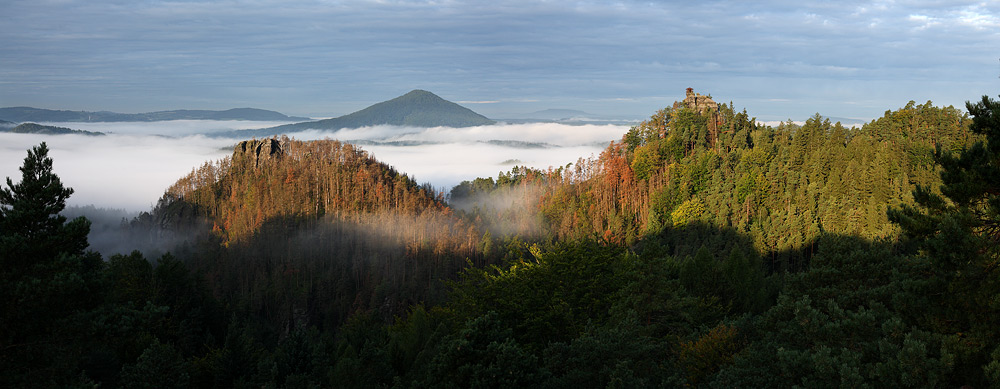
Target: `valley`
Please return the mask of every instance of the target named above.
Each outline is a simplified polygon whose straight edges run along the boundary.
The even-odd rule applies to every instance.
[[[844,127],[817,114],[803,122],[767,126],[732,105],[680,100],[633,127],[485,124],[465,128],[388,126],[295,133],[234,141],[218,137],[182,138],[216,142],[217,159],[207,159],[168,186],[152,207],[113,226],[56,216],[46,235],[23,234],[27,221],[47,214],[16,213],[37,201],[48,201],[61,211],[72,192],[56,191],[63,184],[29,175],[3,192],[4,289],[19,298],[6,302],[3,323],[24,323],[7,329],[6,345],[29,344],[53,331],[70,335],[64,341],[3,351],[9,383],[27,379],[35,357],[44,355],[95,382],[123,386],[146,374],[172,374],[188,386],[272,385],[466,387],[501,381],[515,386],[750,387],[789,386],[824,380],[882,382],[885,386],[983,384],[994,375],[996,323],[993,217],[996,127],[990,121],[1000,104],[986,98],[962,110],[912,102],[860,127]],[[460,149],[489,146],[501,152],[489,159],[496,174],[469,176],[443,188],[415,179],[407,163],[388,164],[379,157],[425,147],[468,165]],[[595,142],[615,130],[618,136],[592,154],[549,166],[502,165]],[[25,167],[46,176],[63,171],[57,148],[46,166],[46,143],[31,149]],[[21,286],[42,282],[50,291],[71,296],[69,306]],[[64,285],[49,277],[50,268],[81,281]],[[108,210],[72,208],[73,214],[95,214],[122,215]],[[46,236],[75,244],[44,249]],[[42,319],[46,312],[60,312],[61,318]]]

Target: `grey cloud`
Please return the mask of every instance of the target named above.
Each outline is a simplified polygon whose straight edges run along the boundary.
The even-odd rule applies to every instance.
[[[189,108],[225,108],[250,105],[296,114],[335,116],[419,87],[460,100],[538,100],[538,109],[596,99],[637,98],[634,104],[609,105],[605,108],[645,116],[658,108],[652,96],[679,95],[687,85],[725,97],[810,99],[810,90],[827,90],[836,83],[839,96],[816,96],[809,111],[779,103],[759,107],[773,114],[808,116],[810,111],[859,109],[836,102],[857,100],[868,82],[884,80],[900,92],[885,96],[882,108],[861,114],[873,114],[910,97],[902,94],[944,77],[952,83],[936,90],[936,100],[971,99],[988,87],[969,87],[989,76],[996,88],[995,49],[999,43],[996,4],[969,2],[811,2],[789,1],[749,2],[463,2],[267,1],[245,2],[146,2],[68,1],[57,4],[15,1],[3,6],[14,18],[0,27],[0,48],[11,55],[0,58],[0,84],[6,85],[0,101],[9,105],[59,103],[56,108],[131,111]],[[773,87],[762,90],[746,86],[767,79]],[[596,106],[580,106],[589,111],[603,111]]]

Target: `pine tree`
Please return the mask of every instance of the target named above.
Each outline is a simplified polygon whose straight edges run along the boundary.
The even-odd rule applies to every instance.
[[[52,159],[47,157],[48,149],[44,142],[29,151],[20,170],[22,174],[22,181],[15,185],[8,176],[6,180],[8,188],[0,189],[0,233],[3,237],[2,243],[4,250],[3,258],[5,271],[24,271],[31,267],[35,261],[41,257],[50,257],[60,252],[72,254],[82,254],[88,244],[86,238],[89,231],[89,222],[83,218],[78,218],[67,225],[65,217],[59,214],[65,207],[65,201],[73,192],[72,188],[67,188],[63,186],[58,176],[52,172]]]
[[[0,358],[0,386],[48,385],[63,386],[78,381],[74,366],[82,349],[81,342],[85,341],[87,327],[80,316],[101,301],[96,292],[101,260],[97,253],[85,253],[90,223],[82,217],[67,223],[66,217],[59,215],[73,189],[64,187],[53,171],[46,144],[42,143],[28,152],[21,170],[23,179],[16,185],[7,177],[7,188],[0,189],[0,297]]]
[[[890,219],[900,224],[911,247],[919,249],[929,262],[936,284],[928,287],[926,293],[934,299],[935,307],[927,310],[928,322],[935,326],[934,331],[963,337],[960,353],[965,356],[956,369],[956,385],[987,386],[982,375],[1000,372],[1000,283],[1000,250],[998,246],[1000,238],[1000,103],[985,96],[980,102],[966,104],[973,118],[970,130],[985,137],[985,142],[977,142],[955,156],[939,147],[934,158],[942,167],[940,195],[920,186],[913,194],[919,207],[906,206],[889,212]]]

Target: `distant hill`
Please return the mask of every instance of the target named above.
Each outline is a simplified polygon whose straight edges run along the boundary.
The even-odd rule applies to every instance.
[[[10,121],[0,120],[0,129],[4,129],[16,127],[15,126],[18,124]]]
[[[466,127],[495,124],[495,122],[467,108],[444,99],[430,92],[422,90],[414,90],[404,95],[384,102],[378,103],[356,112],[340,117],[316,121],[292,124],[263,129],[236,131],[235,133],[244,136],[263,137],[311,129],[328,130],[337,130],[345,128],[355,128],[378,125],[390,125],[420,127]]]
[[[9,122],[5,122],[0,124],[0,132],[31,134],[40,134],[55,135],[72,134],[94,136],[100,136],[105,135],[104,133],[70,129],[68,128],[42,125],[34,123],[23,123],[10,128],[3,123],[11,123]]]
[[[260,121],[296,121],[309,120],[309,118],[287,116],[278,112],[252,108],[236,108],[222,111],[204,110],[177,110],[130,114],[118,113],[105,111],[93,112],[43,109],[30,107],[9,107],[0,109],[0,119],[7,121],[20,122],[143,122],[177,120],[237,120]]]

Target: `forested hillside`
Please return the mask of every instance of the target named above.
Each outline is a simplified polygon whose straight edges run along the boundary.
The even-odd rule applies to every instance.
[[[254,312],[264,312],[275,327],[318,325],[334,329],[354,310],[377,309],[388,318],[402,314],[410,304],[437,297],[441,290],[440,279],[447,278],[465,265],[466,258],[481,259],[477,249],[481,234],[475,225],[457,217],[429,186],[418,186],[413,180],[349,144],[332,141],[299,141],[275,138],[240,142],[231,157],[201,166],[169,188],[151,218],[192,225],[193,219],[206,220],[211,224],[212,236],[222,247],[206,256],[199,250],[191,250],[189,263],[212,277],[218,292],[249,305]]]
[[[1000,383],[1000,279],[996,265],[1000,259],[1000,103],[986,98],[961,110],[912,102],[859,128],[846,128],[816,115],[801,125],[762,126],[745,111],[690,97],[658,112],[593,158],[544,170],[516,167],[493,178],[475,178],[441,195],[347,143],[272,138],[240,142],[230,158],[204,164],[169,188],[155,209],[126,224],[130,239],[151,241],[185,235],[184,243],[154,260],[138,252],[98,261],[84,250],[85,218],[68,222],[55,216],[70,193],[52,179],[44,145],[28,153],[21,183],[1,192],[5,292],[16,298],[5,302],[1,379],[10,386],[31,386],[32,377],[45,374],[41,386],[165,384],[206,387],[661,387],[991,387]],[[50,246],[43,236],[65,237],[72,245]]]
[[[906,107],[893,111],[859,129],[832,124],[817,114],[800,126],[788,122],[775,128],[761,127],[744,112],[736,112],[731,106],[721,105],[718,112],[697,112],[683,106],[661,110],[647,121],[631,129],[620,142],[613,143],[600,157],[547,173],[540,209],[553,234],[560,239],[602,238],[612,242],[632,243],[645,236],[658,235],[694,222],[734,230],[752,237],[757,252],[771,254],[806,248],[825,232],[859,237],[871,240],[896,236],[899,231],[886,217],[887,209],[914,202],[912,191],[919,185],[935,188],[940,183],[932,156],[936,146],[951,151],[970,145],[975,138],[968,130],[968,122],[958,110],[910,103]],[[692,253],[698,246],[689,244],[686,253]],[[799,266],[783,262],[782,266]]]

